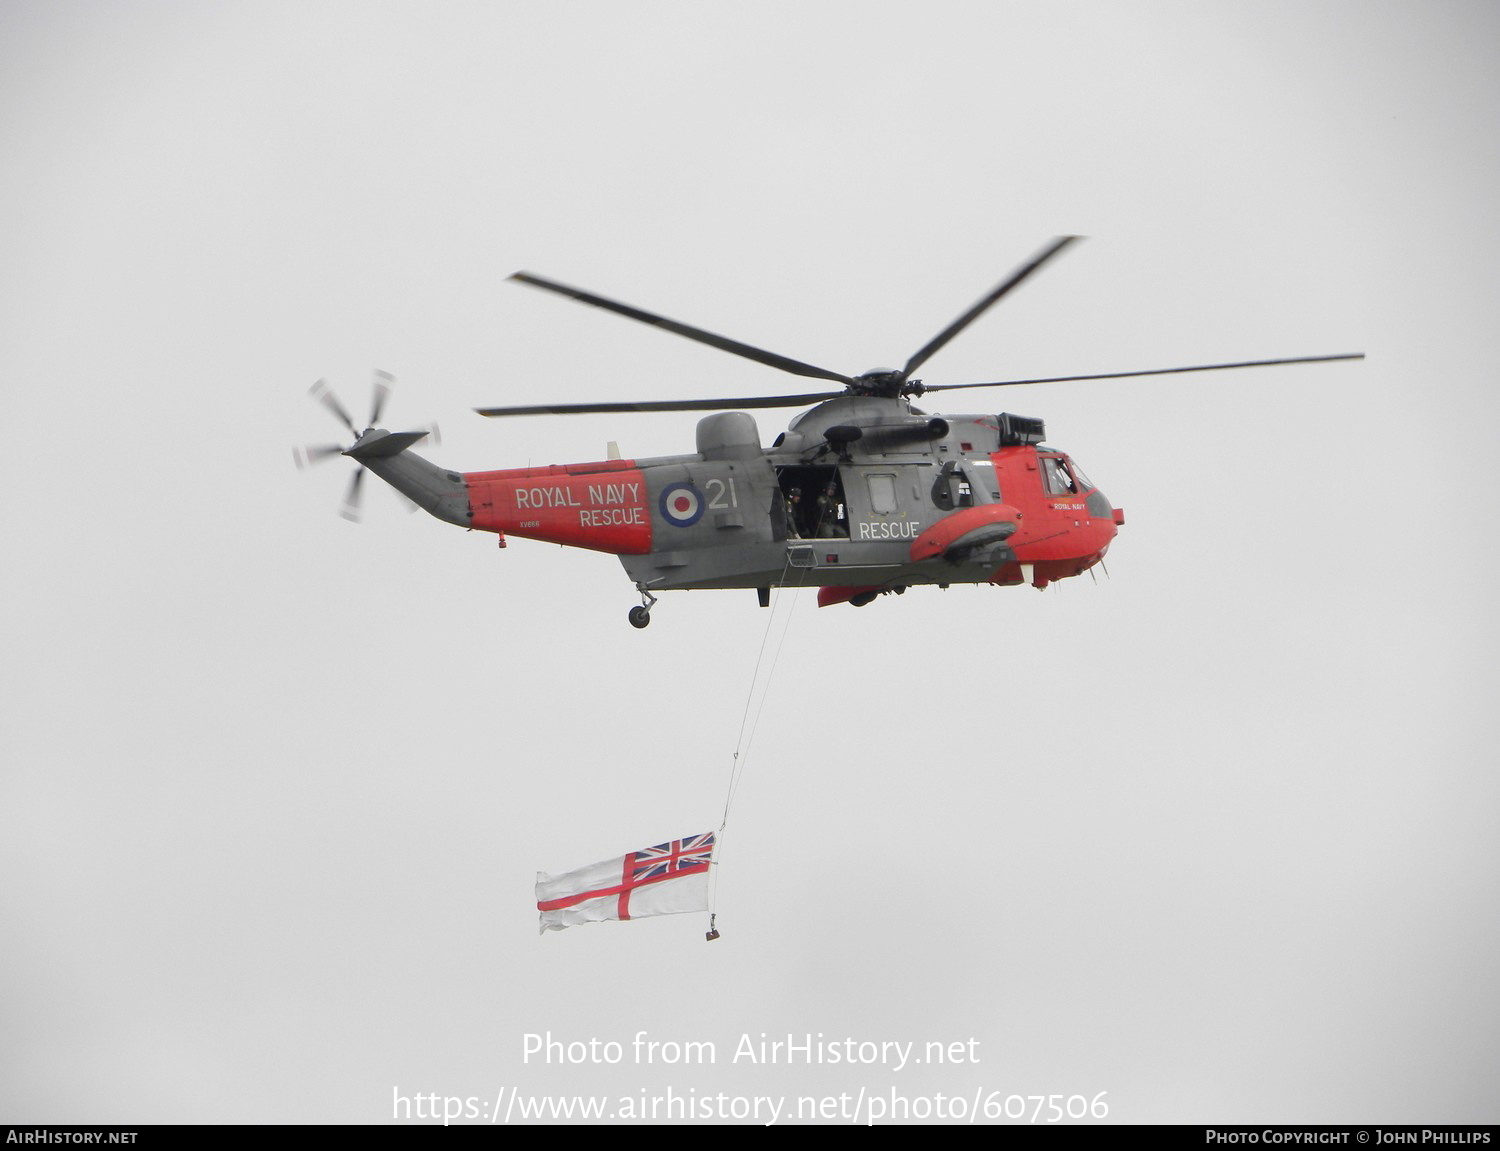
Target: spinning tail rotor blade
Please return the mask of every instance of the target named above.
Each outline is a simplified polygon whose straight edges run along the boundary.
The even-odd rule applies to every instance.
[[[391,386],[395,378],[385,371],[375,370],[372,388],[372,404],[368,427],[378,426],[384,405],[391,391]]]
[[[359,433],[350,415],[324,380],[320,379],[308,390],[312,396],[326,407],[357,437]]]
[[[293,448],[294,460],[298,468],[302,469],[317,464],[344,453],[345,447],[335,444],[297,446]]]
[[[352,477],[339,513],[344,518],[355,523],[360,522],[361,512],[362,483],[367,470],[361,465]]]

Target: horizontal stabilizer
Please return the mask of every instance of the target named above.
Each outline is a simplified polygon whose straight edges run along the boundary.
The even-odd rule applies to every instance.
[[[428,430],[394,433],[374,430],[367,432],[343,454],[357,460],[395,456],[428,436]]]

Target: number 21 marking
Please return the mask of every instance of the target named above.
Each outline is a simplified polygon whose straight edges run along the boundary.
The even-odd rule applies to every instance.
[[[732,477],[727,481],[717,478],[710,478],[705,481],[705,487],[710,497],[708,507],[712,510],[721,510],[737,507],[737,499],[734,481]]]

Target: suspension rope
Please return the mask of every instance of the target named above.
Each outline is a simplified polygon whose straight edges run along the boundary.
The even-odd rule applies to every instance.
[[[724,807],[716,839],[711,880],[710,904],[711,924],[716,913],[718,878],[718,864],[730,811],[749,760],[749,754],[788,632],[799,592],[806,584],[808,569],[803,569],[793,585],[786,580],[792,567],[789,547],[781,575],[776,584],[766,625],[758,651],[742,714],[740,726],[731,760]],[[790,591],[789,608],[782,615],[781,631],[763,682],[760,673],[768,644],[784,595]],[[709,937],[718,938],[711,925]],[[759,685],[759,704],[755,703]]]
[[[803,567],[794,585],[786,581],[791,567],[791,539],[806,540],[800,535],[788,537],[786,557],[780,577],[776,582],[767,623],[758,651],[731,760],[725,803],[716,838],[710,877],[710,926],[705,938],[711,941],[720,937],[715,926],[718,882],[718,864],[730,811],[749,760],[749,754],[790,627],[799,594],[805,585],[811,568]],[[764,682],[760,682],[760,671],[783,595],[787,591],[791,592],[790,606],[783,616],[781,630]],[[823,520],[829,512],[837,519],[839,505],[836,501],[831,508],[821,509],[814,525],[812,545],[822,537]],[[796,532],[799,525],[789,518],[790,531]],[[755,702],[757,683],[761,685],[759,703]]]

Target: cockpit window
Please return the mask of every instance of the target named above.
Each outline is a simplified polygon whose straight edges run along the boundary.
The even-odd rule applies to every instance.
[[[1079,493],[1080,488],[1068,470],[1064,461],[1058,457],[1042,457],[1041,461],[1045,491],[1048,495],[1062,496]]]

